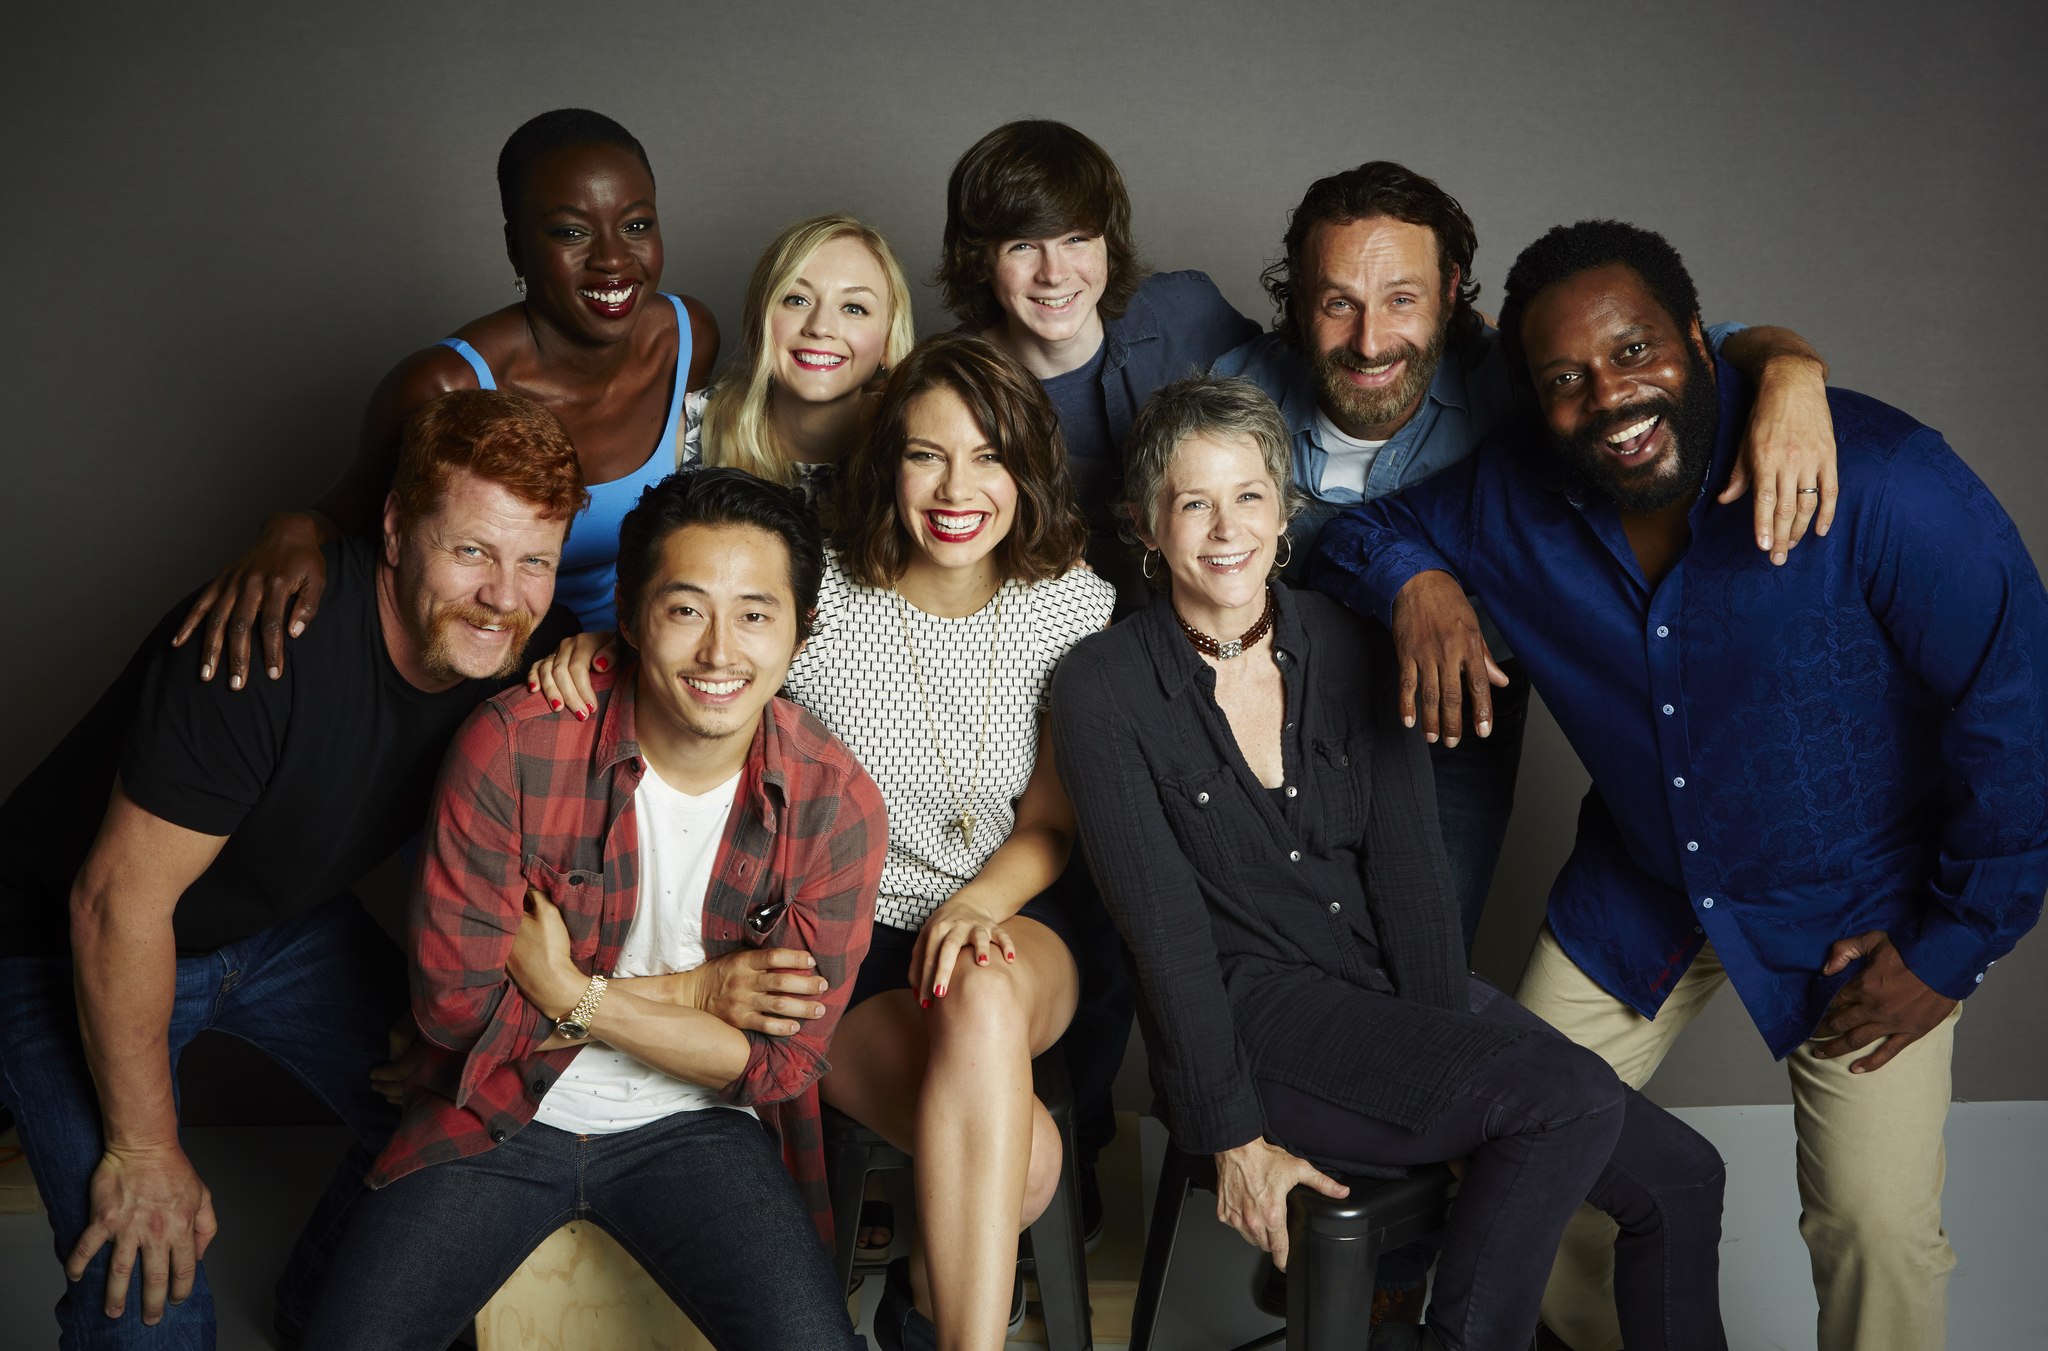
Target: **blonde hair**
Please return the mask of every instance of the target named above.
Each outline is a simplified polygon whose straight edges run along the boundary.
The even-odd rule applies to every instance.
[[[915,342],[911,297],[901,265],[888,243],[877,231],[848,215],[830,214],[802,220],[784,230],[758,260],[750,277],[743,303],[741,352],[709,392],[701,442],[704,464],[733,466],[772,482],[791,486],[797,478],[786,452],[777,443],[768,415],[774,387],[774,354],[768,337],[773,300],[786,292],[819,249],[836,238],[855,237],[865,244],[885,272],[889,312],[884,368],[894,368],[908,355]]]

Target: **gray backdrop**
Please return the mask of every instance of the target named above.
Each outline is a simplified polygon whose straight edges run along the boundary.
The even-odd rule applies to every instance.
[[[491,171],[499,144],[526,116],[558,105],[587,105],[619,117],[644,140],[659,178],[670,288],[702,297],[732,335],[746,270],[781,225],[821,210],[848,210],[883,229],[919,280],[934,266],[947,168],[977,135],[1014,115],[1057,116],[1101,140],[1127,174],[1145,257],[1158,268],[1204,268],[1244,313],[1270,318],[1256,279],[1309,179],[1372,157],[1396,158],[1441,180],[1479,224],[1485,309],[1517,248],[1555,222],[1611,214],[1665,231],[1688,256],[1709,317],[1790,324],[1832,360],[1835,381],[1899,404],[1941,430],[2005,503],[2037,553],[2048,540],[2048,493],[2024,396],[2040,387],[2044,130],[2043,9],[2015,3],[1655,6],[1325,3],[595,5],[434,3],[292,7],[193,0],[176,8],[116,0],[88,7],[41,4],[10,15],[0,166],[13,233],[0,267],[9,320],[0,336],[12,526],[0,548],[17,613],[0,734],[0,786],[12,786],[96,697],[155,616],[244,545],[263,511],[311,500],[349,456],[365,394],[396,358],[513,299]],[[1532,938],[1586,778],[1552,722],[1536,714],[1515,823],[1480,943],[1480,969],[1511,983]],[[2048,964],[2038,938],[2001,965],[1969,1006],[1957,1047],[1957,1095],[1983,1099],[2048,1097],[2048,1070],[2023,1001]],[[1667,1105],[1788,1101],[1784,1079],[1730,993],[1680,1045],[1652,1089]],[[920,329],[947,322],[921,286]]]

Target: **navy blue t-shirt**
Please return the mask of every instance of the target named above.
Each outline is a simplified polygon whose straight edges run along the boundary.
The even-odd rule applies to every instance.
[[[1101,379],[1107,345],[1106,340],[1087,363],[1071,371],[1043,381],[1042,386],[1057,410],[1061,430],[1068,454],[1071,458],[1106,459],[1117,454],[1120,448],[1113,444]]]

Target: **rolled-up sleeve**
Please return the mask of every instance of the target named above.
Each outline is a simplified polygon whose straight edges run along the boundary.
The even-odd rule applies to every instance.
[[[1108,909],[1133,955],[1151,1026],[1155,1080],[1166,1098],[1176,1143],[1190,1153],[1217,1153],[1259,1139],[1265,1131],[1264,1115],[1239,1043],[1200,882],[1172,834],[1135,731],[1117,711],[1114,675],[1085,647],[1069,655],[1055,677],[1052,718],[1057,767],[1075,810],[1088,864]]]
[[[495,705],[487,703],[470,715],[449,749],[436,790],[413,888],[409,922],[413,1010],[422,1032],[433,1043],[465,1056],[455,1103],[463,1107],[474,1089],[498,1066],[530,1056],[553,1032],[553,1023],[521,995],[505,970],[525,907],[517,794],[509,725]]]
[[[746,1068],[719,1093],[724,1100],[743,1107],[798,1098],[829,1069],[826,1052],[838,1022],[845,1011],[872,932],[874,906],[887,849],[886,811],[877,785],[848,757],[849,774],[829,796],[800,803],[792,810],[809,813],[828,805],[833,817],[830,829],[803,840],[805,856],[791,908],[790,927],[780,945],[810,951],[829,987],[818,999],[827,1011],[822,1017],[804,1020],[800,1031],[784,1038],[748,1030],[750,1049]]]

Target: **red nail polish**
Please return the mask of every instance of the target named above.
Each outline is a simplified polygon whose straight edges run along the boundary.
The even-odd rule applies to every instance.
[[[979,965],[985,966],[989,965],[987,956],[980,956],[977,959]]]
[[[586,720],[588,715],[585,711],[578,710],[575,714],[578,721]]]
[[[530,692],[538,692],[538,687],[537,683],[530,682],[528,687]]]
[[[943,998],[945,994],[945,989],[944,985],[939,985],[935,992],[938,998]]]
[[[925,1009],[929,1009],[931,1001],[928,997],[921,1000],[921,1007]]]
[[[595,712],[595,703],[587,703],[585,707],[587,712]]]
[[[593,663],[596,670],[601,672],[608,669],[608,659],[599,656]]]
[[[562,701],[550,699],[550,705],[551,709],[558,710],[562,707]]]

